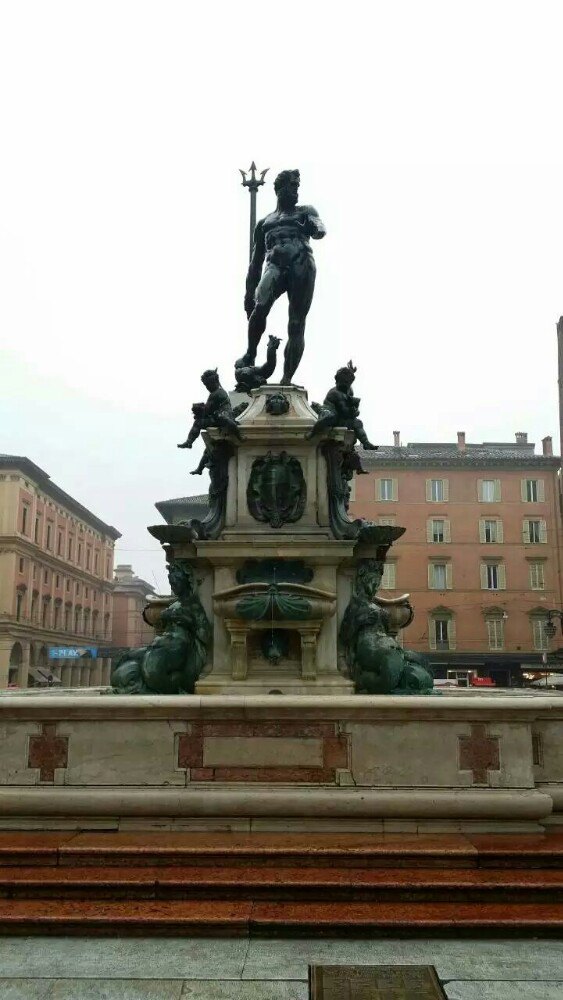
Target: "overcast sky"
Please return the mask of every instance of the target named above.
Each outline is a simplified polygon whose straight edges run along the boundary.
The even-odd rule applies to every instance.
[[[163,556],[144,526],[160,521],[153,502],[204,491],[206,480],[187,475],[202,453],[176,450],[188,428],[191,402],[206,398],[198,376],[218,364],[224,387],[232,388],[232,366],[246,342],[243,302],[249,202],[237,172],[252,160],[271,170],[259,197],[259,216],[274,208],[273,177],[283,167],[301,168],[301,200],[315,205],[327,227],[327,239],[314,244],[318,277],[299,377],[313,399],[322,399],[337,367],[354,358],[365,426],[375,442],[391,443],[394,428],[407,441],[451,441],[464,429],[469,441],[513,440],[514,431],[528,431],[531,441],[550,433],[559,447],[555,323],[563,308],[563,9],[559,2],[504,0],[329,3],[325,0],[231,2],[2,0],[0,6],[0,236],[1,451],[29,456],[59,485],[124,534],[116,555],[161,590],[166,588]],[[287,307],[282,299],[271,314],[268,330],[285,338]]]

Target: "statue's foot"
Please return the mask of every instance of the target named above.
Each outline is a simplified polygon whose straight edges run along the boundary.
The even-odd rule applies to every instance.
[[[242,368],[249,367],[253,366],[255,362],[256,358],[256,354],[248,351],[244,355],[235,362],[235,370]]]
[[[287,386],[291,386],[293,385],[292,378],[288,376],[284,375],[280,381],[280,385]]]
[[[379,446],[376,445],[367,440],[362,442],[361,443],[364,450],[378,450]]]
[[[186,448],[190,449],[192,447],[192,443],[187,440],[186,441],[177,445],[178,448]]]

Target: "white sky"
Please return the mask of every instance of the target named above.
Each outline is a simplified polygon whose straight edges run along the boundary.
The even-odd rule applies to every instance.
[[[245,346],[244,288],[249,200],[237,172],[255,158],[260,168],[301,168],[301,200],[316,205],[329,233],[314,247],[319,275],[299,377],[315,400],[324,397],[335,369],[353,357],[365,425],[374,441],[391,444],[392,429],[400,429],[403,441],[452,440],[463,429],[469,441],[510,440],[521,429],[537,442],[551,432],[558,447],[555,321],[563,309],[563,204],[562,5],[558,2],[503,0],[330,3],[324,0],[249,3],[122,0],[0,1],[0,342],[1,354],[0,451],[26,455],[47,471],[54,481],[123,533],[117,558],[165,590],[164,558],[144,526],[160,521],[154,501],[204,491],[207,482],[187,475],[202,453],[176,450],[188,429],[191,402],[206,398],[198,376],[218,364],[225,388],[232,388],[232,364]],[[282,299],[271,314],[268,331],[286,337],[287,302]],[[259,195],[259,216],[275,205],[271,182]]]

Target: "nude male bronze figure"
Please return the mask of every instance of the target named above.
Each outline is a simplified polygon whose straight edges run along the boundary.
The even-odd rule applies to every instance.
[[[327,231],[313,206],[297,204],[300,179],[299,170],[284,170],[275,178],[274,187],[277,197],[277,209],[257,223],[254,234],[254,246],[247,277],[244,304],[248,320],[248,347],[245,355],[236,362],[236,367],[248,367],[254,365],[258,345],[265,330],[268,315],[275,301],[286,291],[289,303],[288,340],[285,348],[282,384],[291,384],[304,350],[304,335],[306,318],[313,298],[316,270],[309,239],[322,239]]]

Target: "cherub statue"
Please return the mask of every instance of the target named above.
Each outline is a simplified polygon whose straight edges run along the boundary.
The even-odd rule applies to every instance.
[[[235,363],[235,376],[236,380],[235,391],[240,392],[248,393],[253,389],[258,388],[265,384],[270,376],[274,373],[277,359],[277,350],[281,342],[280,338],[270,335],[268,341],[266,361],[262,366],[243,366],[240,360]]]
[[[191,448],[203,429],[210,427],[217,427],[228,430],[240,440],[241,436],[230,401],[228,394],[221,385],[216,369],[204,371],[201,380],[209,393],[206,403],[196,403],[191,406],[194,418],[193,425],[185,442],[178,444],[178,448]]]
[[[352,385],[355,379],[356,369],[350,360],[347,366],[338,370],[335,376],[335,387],[329,390],[322,405],[313,403],[313,407],[318,414],[318,418],[312,429],[304,436],[308,439],[329,428],[338,427],[345,427],[355,432],[356,438],[366,450],[377,450],[378,446],[371,443],[368,438],[362,422],[359,418],[359,409],[360,399],[354,396],[352,390]]]

